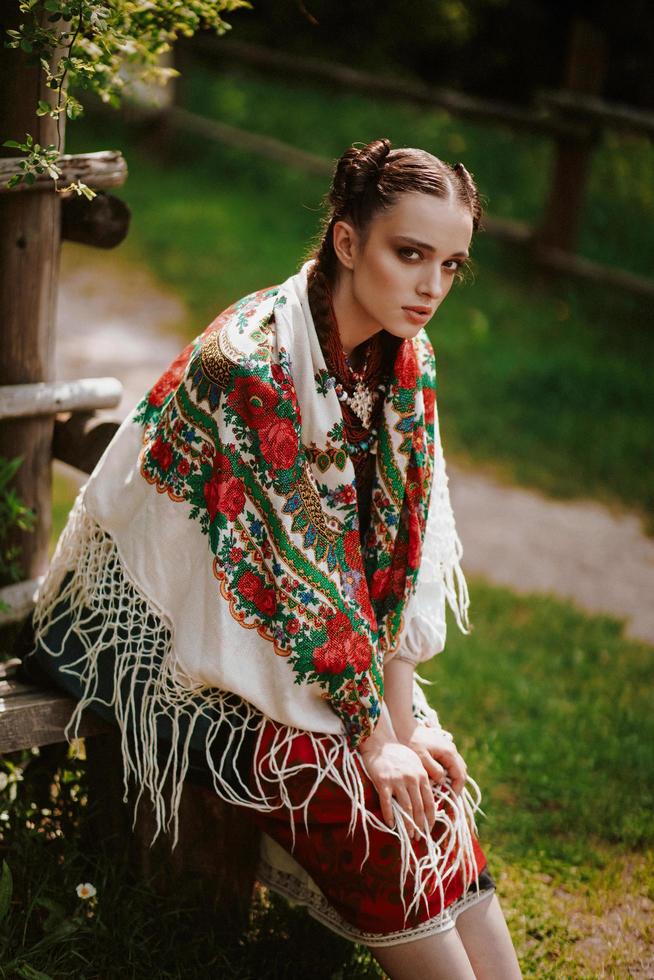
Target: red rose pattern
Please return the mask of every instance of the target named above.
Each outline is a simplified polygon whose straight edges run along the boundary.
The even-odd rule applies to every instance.
[[[426,424],[432,425],[435,420],[435,390],[429,386],[423,387],[424,411],[424,419]]]
[[[274,615],[277,607],[277,603],[274,589],[265,585],[264,581],[257,575],[251,571],[246,571],[240,577],[238,583],[238,589],[242,596],[252,602],[261,613],[269,617]]]
[[[150,451],[150,457],[158,462],[163,470],[168,470],[173,460],[172,446],[160,437],[158,437],[151,446]]]
[[[328,638],[325,644],[313,651],[313,662],[317,673],[341,674],[349,664],[353,665],[356,672],[360,673],[369,669],[371,662],[371,650],[369,642],[366,637],[355,632],[349,619],[345,613],[337,612],[326,625]]]
[[[204,484],[203,491],[211,523],[218,513],[222,513],[230,520],[235,520],[241,513],[245,505],[245,491],[241,480],[233,474],[229,460],[223,453],[216,453],[214,458],[211,479]]]
[[[260,447],[263,458],[276,469],[288,469],[293,465],[297,457],[299,445],[297,434],[292,422],[288,419],[275,419],[260,432]]]
[[[394,372],[400,387],[412,391],[416,389],[418,378],[418,369],[417,358],[414,346],[410,341],[404,341],[399,348],[394,367]]]
[[[158,407],[162,405],[169,394],[177,387],[182,379],[194,348],[194,342],[190,342],[179,354],[151,389],[148,396],[148,403],[153,406]]]
[[[255,375],[244,377],[240,376],[235,379],[234,389],[227,398],[228,403],[249,426],[259,429],[270,424],[272,414],[279,400],[278,396],[273,387]]]
[[[422,535],[418,515],[416,511],[412,509],[409,518],[408,563],[413,570],[419,568],[422,546]]]

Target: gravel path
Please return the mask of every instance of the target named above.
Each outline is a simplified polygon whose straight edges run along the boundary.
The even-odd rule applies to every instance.
[[[606,612],[626,620],[626,635],[654,644],[654,541],[645,535],[640,518],[628,512],[617,514],[593,500],[554,501],[533,490],[504,485],[483,474],[448,464],[452,501],[464,550],[464,570],[520,592],[550,593],[573,602],[590,613]],[[98,413],[105,417],[124,418],[185,343],[175,333],[175,326],[187,320],[184,306],[175,294],[166,292],[144,268],[129,266],[119,253],[106,253],[67,244],[63,250],[56,338],[56,378],[66,379],[96,376],[116,376],[126,389],[119,408]],[[70,477],[77,471],[61,466]]]

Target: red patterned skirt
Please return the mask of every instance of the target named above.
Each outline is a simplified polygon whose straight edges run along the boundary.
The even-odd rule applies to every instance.
[[[404,897],[414,892],[415,878],[410,874],[402,886],[400,870],[402,862],[400,838],[389,832],[369,827],[367,835],[358,819],[354,833],[350,836],[351,800],[344,789],[327,776],[321,779],[307,806],[292,813],[292,827],[289,808],[278,795],[279,808],[268,813],[252,811],[254,821],[273,843],[268,848],[270,862],[263,856],[258,876],[266,886],[308,907],[309,912],[337,933],[367,945],[387,945],[408,941],[453,927],[458,912],[491,895],[495,884],[485,869],[486,859],[474,833],[472,837],[473,866],[469,870],[467,887],[462,868],[448,877],[447,870],[458,858],[454,851],[441,869],[443,888],[425,888],[423,901],[405,918]],[[312,742],[322,736],[303,733],[294,737],[284,748],[284,770],[298,766],[298,771],[283,781],[293,807],[302,804],[315,780],[316,753]],[[261,774],[272,775],[265,755],[279,725],[269,722],[264,729],[254,760],[251,778],[257,765]],[[378,794],[360,762],[359,771],[364,785],[366,808],[383,822]],[[426,841],[419,839],[409,842],[419,858],[427,853]],[[437,840],[444,827],[437,819],[431,835]],[[429,869],[425,868],[425,882],[428,887]]]

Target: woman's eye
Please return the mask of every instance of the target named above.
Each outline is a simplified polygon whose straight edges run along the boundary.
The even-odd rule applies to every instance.
[[[462,268],[463,263],[458,260],[453,259],[451,260],[447,260],[447,263],[450,263],[450,267],[448,271],[457,272]]]
[[[399,253],[402,257],[410,260],[410,256],[413,254],[420,257],[420,252],[414,248],[408,247],[404,247],[399,249]]]

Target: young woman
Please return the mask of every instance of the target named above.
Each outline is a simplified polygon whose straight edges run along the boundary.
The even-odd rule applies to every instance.
[[[204,778],[224,800],[248,808],[263,832],[259,879],[300,903],[332,930],[368,946],[391,978],[519,978],[517,960],[474,827],[480,794],[453,742],[425,698],[414,669],[445,646],[447,604],[465,633],[469,603],[439,433],[433,350],[424,330],[465,265],[482,210],[473,179],[461,163],[453,167],[420,149],[394,149],[382,139],[347,151],[336,165],[322,240],[300,270],[280,285],[259,290],[235,302],[186,348],[125,420],[76,500],[36,603],[34,644],[25,665],[44,671],[80,699],[69,726],[73,731],[86,705],[114,718],[122,729],[125,775],[151,794],[159,828],[174,826],[184,778]]]

